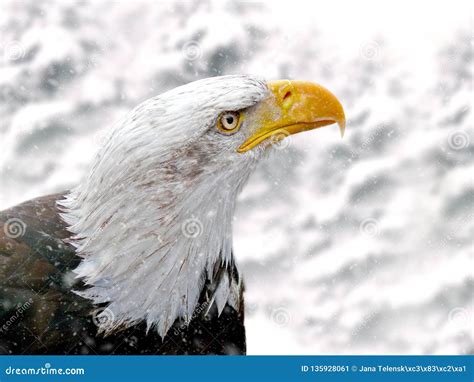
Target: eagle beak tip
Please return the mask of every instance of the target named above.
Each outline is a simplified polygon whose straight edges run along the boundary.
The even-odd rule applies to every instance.
[[[343,138],[345,133],[346,126],[346,122],[345,120],[341,120],[336,123],[338,124],[341,136],[341,138]]]

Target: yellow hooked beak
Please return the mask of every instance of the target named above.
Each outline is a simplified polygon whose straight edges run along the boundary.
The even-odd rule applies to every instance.
[[[253,148],[268,138],[276,138],[281,139],[289,135],[318,128],[335,123],[339,125],[342,137],[345,130],[345,117],[343,107],[333,94],[321,86],[310,82],[283,80],[268,82],[270,96],[257,105],[253,114],[252,125],[257,126],[255,131],[238,149],[238,153],[243,153]]]

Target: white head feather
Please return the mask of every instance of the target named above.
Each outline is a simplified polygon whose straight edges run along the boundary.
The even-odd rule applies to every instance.
[[[177,318],[189,319],[193,314],[206,278],[212,279],[214,266],[219,262],[227,264],[232,260],[232,221],[237,195],[264,151],[260,147],[240,155],[236,150],[250,132],[243,128],[235,135],[225,137],[215,129],[217,118],[223,112],[251,107],[267,96],[268,90],[264,81],[248,76],[225,76],[196,81],[145,101],[111,129],[105,144],[96,157],[88,177],[60,203],[64,211],[62,215],[74,235],[73,242],[83,260],[74,272],[91,287],[80,294],[96,303],[107,302],[115,321],[105,329],[112,329],[121,325],[128,326],[146,320],[148,327],[155,326],[163,337]],[[236,298],[228,284],[222,286],[217,308],[221,311],[226,302]]]

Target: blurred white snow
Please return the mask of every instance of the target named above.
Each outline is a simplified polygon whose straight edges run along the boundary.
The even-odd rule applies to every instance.
[[[270,79],[289,78],[317,81],[332,90],[344,104],[349,123],[343,141],[335,126],[291,138],[287,147],[276,151],[253,176],[242,194],[235,222],[234,249],[246,280],[248,354],[337,354],[360,353],[405,354],[473,353],[474,349],[473,317],[474,145],[472,100],[473,46],[472,5],[467,0],[446,3],[420,2],[408,5],[371,1],[292,2],[154,1],[29,1],[2,1],[0,16],[1,61],[0,70],[0,209],[36,196],[64,190],[79,182],[101,140],[101,132],[136,104],[168,89],[199,78],[232,73],[253,73]]]

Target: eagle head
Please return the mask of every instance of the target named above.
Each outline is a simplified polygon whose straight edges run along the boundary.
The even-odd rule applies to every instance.
[[[214,279],[216,266],[225,269],[234,263],[232,251],[232,221],[237,195],[260,160],[275,142],[289,135],[336,123],[343,134],[345,126],[344,110],[336,97],[323,87],[309,82],[284,80],[269,82],[250,76],[236,75],[204,79],[184,85],[143,102],[109,130],[86,178],[59,203],[63,211],[62,215],[73,235],[71,240],[82,260],[75,272],[89,288],[78,293],[96,303],[108,303],[109,315],[113,317],[102,330],[110,331],[122,326],[129,326],[144,320],[164,336],[176,319],[192,317],[204,284]],[[237,308],[240,303],[241,279],[225,274],[218,282],[213,298],[220,313],[227,303]]]

